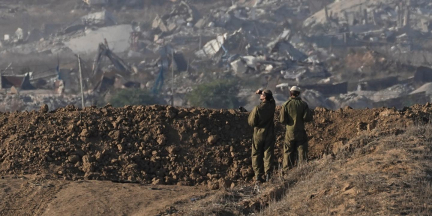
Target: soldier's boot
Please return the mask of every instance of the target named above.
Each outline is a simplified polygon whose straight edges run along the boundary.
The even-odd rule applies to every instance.
[[[266,181],[260,176],[262,175],[259,175],[255,177],[255,184],[263,183]]]

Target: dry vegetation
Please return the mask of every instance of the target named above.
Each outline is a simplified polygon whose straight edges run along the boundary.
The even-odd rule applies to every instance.
[[[258,215],[262,216],[273,215],[432,215],[432,125],[410,126],[402,133],[398,135],[383,135],[382,131],[363,132],[348,142],[338,153],[314,160],[303,166],[294,169],[282,180],[279,176],[275,176],[272,184],[264,184],[259,193],[253,192],[252,188],[229,189],[195,204],[194,208],[186,210],[188,215]],[[251,196],[250,200],[238,202],[240,200],[247,200]],[[244,192],[249,190],[250,194]]]
[[[432,214],[432,125],[422,125],[409,127],[405,133],[399,135],[381,136],[378,130],[361,134],[347,143],[342,150],[333,157],[329,156],[322,159],[310,162],[307,166],[298,168],[291,173],[286,181],[298,182],[294,186],[288,187],[284,198],[278,202],[271,203],[268,208],[261,212],[261,215],[309,215],[313,214],[324,215],[428,215]]]

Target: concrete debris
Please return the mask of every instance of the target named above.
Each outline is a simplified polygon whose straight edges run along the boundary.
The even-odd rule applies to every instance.
[[[426,95],[431,96],[432,96],[432,83],[427,83],[423,85],[417,89],[411,92],[410,94],[414,94],[424,92]]]
[[[348,106],[353,108],[356,109],[361,109],[373,107],[373,101],[367,98],[366,96],[360,95],[357,93],[352,92],[350,93],[338,96],[333,96],[328,98],[329,103],[333,103],[332,104],[331,108],[334,109],[343,108]]]
[[[73,38],[66,42],[65,41],[65,45],[69,48],[75,53],[87,54],[95,52],[94,45],[99,43],[106,39],[109,44],[110,48],[118,52],[122,52],[127,50],[131,46],[128,42],[132,29],[131,25],[115,25],[117,26],[106,27],[100,28],[96,30],[91,30],[89,29],[86,31],[84,36]]]
[[[152,25],[152,29],[156,35],[157,34],[171,32],[178,28],[180,26],[186,26],[190,27],[195,24],[198,20],[200,16],[198,10],[183,1],[179,2],[181,3],[175,5],[170,13],[166,14],[162,16],[157,15],[153,21]],[[202,20],[200,25],[205,25]]]
[[[19,42],[19,41],[23,41],[27,36],[27,32],[25,32],[22,28],[18,28],[15,32],[16,41]]]
[[[87,26],[93,26],[91,25],[98,26],[108,26],[115,25],[117,24],[117,20],[112,13],[106,10],[103,11],[94,13],[92,13],[82,17],[81,20],[82,23]]]
[[[257,69],[258,65],[259,65],[261,60],[263,60],[262,58],[253,56],[243,56],[242,58],[241,56],[242,63],[243,61],[246,65],[248,67],[252,68]]]
[[[212,58],[216,56],[217,55],[221,55],[228,53],[230,49],[231,50],[238,48],[238,46],[242,39],[244,38],[242,34],[242,29],[240,29],[230,34],[224,33],[226,34],[218,36],[214,39],[205,44],[203,48],[195,53],[196,56],[200,58]]]
[[[289,91],[290,87],[288,83],[283,83],[276,85],[276,88],[281,90],[282,91]]]
[[[38,110],[41,106],[46,104],[50,110],[54,110],[58,108],[64,107],[68,105],[73,105],[77,107],[81,107],[81,97],[75,96],[62,96],[54,91],[46,90],[34,90],[30,91],[20,91],[19,94],[11,94],[3,97],[0,103],[0,112],[8,112],[17,110],[22,111],[27,111]],[[91,102],[97,95],[85,95],[86,106],[92,106]]]
[[[332,103],[320,92],[315,90],[311,90],[307,89],[302,94],[302,99],[307,102],[309,107],[312,109],[316,108],[317,107],[324,107],[330,109],[334,108],[332,107]]]
[[[108,0],[83,0],[85,3],[91,6],[100,5],[104,5],[108,3]]]
[[[293,45],[288,42],[284,41],[274,44],[276,45],[270,49],[272,53],[276,52],[280,55],[286,55],[288,58],[289,59],[293,61],[303,61],[307,59],[308,57],[303,53],[295,48],[294,47]]]
[[[232,69],[234,73],[234,74],[238,75],[236,74],[242,74],[246,73],[247,69],[246,65],[242,62],[243,61],[239,59],[237,60],[236,60],[230,63]]]
[[[157,15],[153,21],[152,25],[152,29],[154,30],[158,30],[162,32],[168,32],[168,29],[166,25],[163,20],[158,16],[160,15]]]
[[[260,88],[268,88],[276,92],[278,104],[287,99],[289,86],[297,85],[304,89],[303,96],[312,107],[322,106],[331,109],[344,107],[363,108],[389,104],[399,106],[398,100],[421,102],[430,96],[429,85],[432,80],[432,69],[427,66],[432,64],[431,39],[431,5],[424,0],[409,3],[387,0],[372,1],[362,0],[335,1],[329,5],[297,1],[238,1],[234,4],[222,3],[195,3],[191,1],[161,1],[165,6],[165,12],[159,11],[150,17],[141,16],[140,5],[150,8],[156,2],[138,1],[115,1],[83,0],[70,14],[76,18],[73,22],[60,21],[48,22],[39,27],[16,26],[4,33],[0,47],[1,59],[35,58],[50,59],[49,65],[41,67],[17,68],[21,61],[2,62],[0,94],[2,98],[13,94],[16,100],[28,93],[29,84],[37,90],[47,90],[52,97],[70,96],[79,92],[77,53],[81,56],[84,88],[104,98],[115,90],[125,88],[149,89],[153,94],[181,105],[188,104],[188,95],[197,85],[221,79],[239,79]],[[241,105],[250,110],[253,102],[246,87],[242,83],[239,87]],[[15,8],[12,13],[4,13],[14,16],[23,12]]]
[[[204,58],[212,57],[214,56],[221,50],[226,38],[227,38],[227,34],[219,36],[217,36],[217,38],[213,40],[210,41],[204,45],[203,49],[195,53],[197,57]]]
[[[414,87],[410,85],[406,84],[398,84],[393,86],[392,86],[383,90],[378,91],[372,95],[371,99],[376,102],[390,100],[390,99],[399,98],[403,96],[405,96],[411,93],[414,91]],[[413,92],[415,93],[417,93],[418,92]]]

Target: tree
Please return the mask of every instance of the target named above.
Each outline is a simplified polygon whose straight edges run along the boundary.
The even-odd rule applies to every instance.
[[[187,96],[189,102],[192,106],[209,108],[224,109],[231,109],[235,108],[239,105],[239,101],[237,97],[239,86],[237,80],[228,80],[224,79],[222,80],[218,80],[211,82],[199,85]]]
[[[117,107],[122,107],[126,105],[146,105],[159,104],[160,102],[159,100],[148,92],[144,90],[138,89],[122,89],[114,94],[109,101],[112,106]]]

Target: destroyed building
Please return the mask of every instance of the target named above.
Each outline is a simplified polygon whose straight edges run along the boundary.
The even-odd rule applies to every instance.
[[[143,4],[149,8],[156,7],[155,1],[102,1],[84,0],[85,8],[76,7],[72,14],[76,13],[75,19],[61,23],[57,20],[40,25],[40,29],[17,25],[5,35],[0,52],[4,56],[35,56],[52,59],[49,67],[31,68],[32,73],[18,84],[12,77],[26,76],[18,70],[11,70],[12,66],[18,68],[20,63],[5,62],[4,84],[6,93],[10,87],[23,90],[33,88],[61,95],[79,95],[81,91],[79,65],[76,57],[80,54],[83,91],[104,94],[115,92],[125,88],[141,89],[158,95],[167,101],[180,101],[178,105],[187,104],[187,95],[199,85],[222,79],[239,79],[246,83],[254,83],[254,88],[268,88],[278,93],[278,100],[288,99],[288,87],[295,85],[300,86],[311,104],[334,109],[351,104],[355,107],[373,107],[384,103],[400,105],[394,102],[399,99],[404,100],[415,94],[415,102],[423,102],[431,95],[424,89],[431,80],[429,72],[432,55],[428,50],[430,31],[429,26],[430,4],[422,1],[359,1],[351,0],[315,3],[285,0],[281,1],[240,1],[233,3],[217,3],[204,2],[200,4],[193,1],[167,1],[156,3],[164,5],[163,9],[144,17],[142,7],[128,7]],[[240,91],[252,91],[250,86],[241,85]],[[238,99],[246,101],[246,94],[240,93]]]

